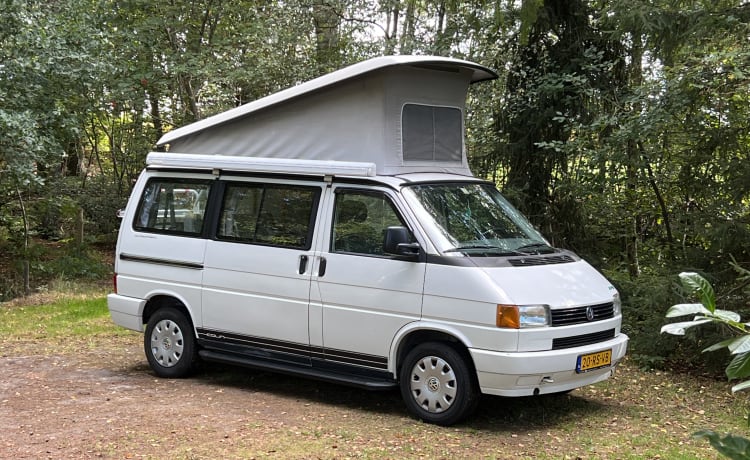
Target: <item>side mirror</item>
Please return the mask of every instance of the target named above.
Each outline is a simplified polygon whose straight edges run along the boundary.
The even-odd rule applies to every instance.
[[[409,230],[407,228],[399,226],[392,227],[388,227],[384,236],[383,245],[383,252],[386,254],[401,256],[411,258],[417,258],[420,253],[420,245],[417,243],[411,243]]]

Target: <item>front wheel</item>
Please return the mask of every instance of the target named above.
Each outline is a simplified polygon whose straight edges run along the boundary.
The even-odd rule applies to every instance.
[[[145,353],[151,367],[158,376],[169,378],[179,378],[188,376],[193,370],[196,359],[196,346],[192,326],[183,313],[175,308],[168,307],[160,309],[153,314],[149,320],[145,331],[144,340]]]
[[[451,425],[465,418],[473,412],[479,400],[479,392],[475,377],[466,357],[447,344],[440,342],[430,342],[419,345],[409,352],[404,360],[400,374],[400,387],[403,399],[409,411],[415,416],[429,423],[446,426]]]

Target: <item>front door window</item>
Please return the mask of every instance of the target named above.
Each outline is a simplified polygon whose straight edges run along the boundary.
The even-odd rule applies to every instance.
[[[336,194],[335,212],[332,243],[332,252],[339,252],[361,254],[377,256],[385,256],[383,249],[383,240],[387,228],[393,226],[404,226],[392,204],[382,193],[365,193],[354,191],[343,191]]]

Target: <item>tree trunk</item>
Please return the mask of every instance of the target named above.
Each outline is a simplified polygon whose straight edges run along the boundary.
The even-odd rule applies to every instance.
[[[384,53],[386,55],[390,55],[394,54],[398,37],[400,9],[400,1],[395,1],[393,7],[388,11],[387,18]]]
[[[28,259],[29,239],[29,224],[25,206],[20,189],[16,187],[17,196],[22,213],[22,217],[24,232],[24,247],[23,256],[24,258],[22,262],[23,266],[23,274],[24,296],[28,296],[30,293],[30,264]]]
[[[404,20],[404,25],[402,28],[402,32],[399,41],[399,49],[402,54],[411,54],[413,51],[415,40],[415,20],[416,0],[406,0],[406,8]]]
[[[85,221],[83,208],[79,208],[75,220],[76,228],[75,239],[74,237],[75,242],[78,247],[82,247],[84,240],[84,225]]]
[[[30,264],[28,260],[22,260],[23,268],[23,280],[24,292],[24,296],[29,296],[31,292],[30,285]]]
[[[335,9],[336,5],[331,2],[326,2],[316,1],[313,5],[313,23],[315,32],[316,44],[316,59],[320,73],[326,73],[338,68],[340,65],[340,39],[339,30],[341,18]]]
[[[664,198],[659,188],[652,168],[645,153],[645,149],[640,141],[638,145],[642,156],[642,160],[646,171],[649,183],[654,193],[660,208],[661,213],[664,224],[667,242],[668,242],[670,256],[671,255],[671,251],[674,240],[671,227],[669,212]]]
[[[146,93],[149,100],[151,118],[153,129],[153,143],[156,143],[160,137],[164,134],[164,129],[161,114],[161,110],[158,91],[151,89]],[[158,146],[157,150],[163,151],[165,146]]]
[[[637,278],[640,274],[638,247],[640,216],[637,195],[637,173],[640,162],[637,141],[630,139],[626,145],[626,186],[628,193],[629,209],[634,210],[626,239],[625,248],[628,270],[631,279]],[[630,85],[636,87],[642,84],[642,70],[643,46],[640,34],[637,33],[633,35],[631,54]],[[634,113],[639,113],[642,108],[640,103],[635,103],[633,109]]]

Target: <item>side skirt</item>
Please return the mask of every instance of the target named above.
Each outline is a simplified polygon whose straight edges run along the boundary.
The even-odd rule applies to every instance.
[[[362,375],[335,370],[316,359],[312,360],[312,367],[285,362],[273,361],[214,350],[199,350],[199,356],[204,360],[281,373],[294,376],[298,376],[371,390],[387,390],[397,387],[397,382],[388,373],[384,372],[380,376]]]

